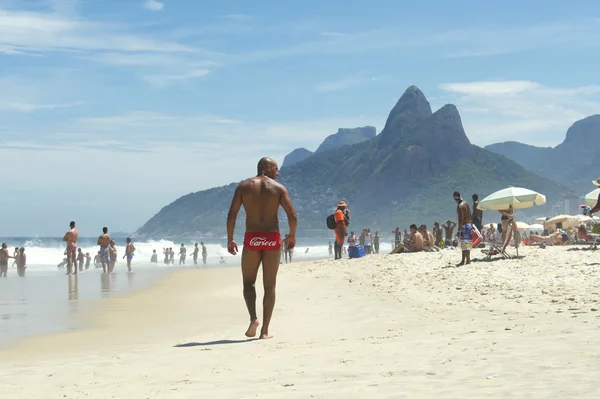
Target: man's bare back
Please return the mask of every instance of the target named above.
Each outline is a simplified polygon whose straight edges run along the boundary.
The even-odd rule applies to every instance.
[[[103,247],[108,247],[111,239],[109,234],[107,233],[105,234],[103,234],[98,238],[97,245],[99,245]]]
[[[275,232],[279,231],[278,211],[280,204],[280,198],[285,188],[279,183],[274,180],[264,176],[260,176],[250,178],[241,183],[238,188],[240,197],[246,213],[246,231],[251,232]]]
[[[274,307],[276,279],[280,260],[281,246],[281,239],[279,231],[278,210],[281,205],[287,214],[290,231],[286,239],[286,246],[291,249],[295,246],[295,236],[297,224],[297,218],[287,191],[284,186],[274,181],[278,175],[278,168],[276,162],[269,158],[262,158],[258,164],[256,177],[249,178],[238,185],[233,196],[227,219],[228,251],[233,255],[237,255],[238,247],[234,239],[234,233],[237,215],[243,205],[246,215],[246,228],[241,262],[244,291],[244,297],[250,317],[250,324],[245,334],[248,337],[255,337],[259,324],[256,312],[256,297],[255,284],[261,262],[263,267],[263,283],[264,287],[263,310],[263,326],[260,333],[260,339],[270,338],[268,330]]]

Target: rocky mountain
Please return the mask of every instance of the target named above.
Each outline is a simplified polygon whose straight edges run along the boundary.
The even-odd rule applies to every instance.
[[[364,126],[366,127],[348,128],[340,128],[337,133],[329,135],[320,145],[315,152],[316,153],[323,152],[328,150],[346,145],[356,144],[373,138],[376,136],[376,128],[371,126]],[[304,148],[299,148],[294,150],[285,157],[283,162],[281,168],[290,166],[307,158],[314,153]]]
[[[346,199],[352,212],[351,228],[357,230],[367,226],[387,232],[396,226],[408,227],[411,223],[427,223],[430,227],[434,220],[456,219],[456,205],[452,197],[453,190],[461,191],[467,200],[474,192],[481,197],[510,185],[526,187],[546,194],[550,207],[567,189],[547,178],[538,176],[507,158],[471,144],[464,131],[457,107],[449,104],[433,113],[425,96],[417,87],[411,86],[405,92],[389,114],[385,127],[379,135],[358,144],[346,145],[319,152],[281,171],[279,181],[287,186],[299,217],[299,234],[322,235],[331,233],[326,230],[325,219],[340,199]],[[151,238],[205,234],[224,234],[226,216],[236,182],[229,185],[185,195],[165,207],[136,232],[136,236]],[[497,212],[485,212],[484,221],[500,221]],[[243,232],[243,212],[238,218],[238,233]],[[286,216],[281,212],[281,229],[286,230]]]
[[[371,126],[366,126],[364,127],[359,127],[350,129],[348,128],[342,128],[338,129],[338,132],[327,137],[317,149],[316,153],[325,151],[342,146],[355,144],[374,138],[376,135],[376,128]]]
[[[297,148],[287,155],[285,157],[282,164],[281,169],[285,166],[288,167],[309,157],[314,153],[304,148]]]
[[[593,115],[574,123],[568,130],[564,141],[555,147],[537,147],[516,142],[506,142],[489,145],[484,148],[490,151],[499,154],[518,163],[527,169],[542,176],[548,177],[580,193],[591,191],[590,180],[597,179],[600,174],[596,167],[600,164],[600,147],[593,144],[600,136],[600,115]]]

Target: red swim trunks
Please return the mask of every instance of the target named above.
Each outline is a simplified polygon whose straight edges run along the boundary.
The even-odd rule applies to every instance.
[[[269,251],[278,250],[281,246],[282,243],[280,233],[278,232],[246,232],[244,239],[244,247],[248,247],[252,251]]]

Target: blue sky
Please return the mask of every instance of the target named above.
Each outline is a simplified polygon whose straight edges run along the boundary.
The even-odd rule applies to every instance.
[[[557,145],[572,122],[600,111],[600,86],[597,67],[600,61],[600,3],[552,1],[542,3],[507,1],[497,5],[479,1],[350,1],[326,2],[146,0],[0,0],[0,164],[5,188],[0,200],[3,211],[0,235],[61,235],[73,218],[84,235],[96,235],[104,224],[112,230],[133,231],[165,205],[186,193],[240,180],[254,173],[257,159],[264,155],[280,160],[296,146],[314,150],[323,138],[340,128],[373,125],[380,131],[390,110],[408,85],[418,85],[436,110],[446,103],[457,104],[468,136],[474,144],[482,145],[514,139],[536,145]]]

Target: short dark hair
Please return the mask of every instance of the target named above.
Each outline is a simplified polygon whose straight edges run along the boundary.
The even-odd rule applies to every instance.
[[[75,226],[75,221],[71,221],[70,224],[71,227]]]
[[[416,224],[411,224],[410,227],[410,229],[417,229],[417,228]]]
[[[473,194],[472,197],[474,200],[478,200],[479,196],[478,198],[478,194]]]
[[[103,233],[107,233],[108,232],[108,228],[107,227],[103,227],[102,231],[103,229]]]
[[[456,190],[453,194],[453,197],[457,198],[456,197],[460,198],[461,197],[461,193],[457,191]]]

